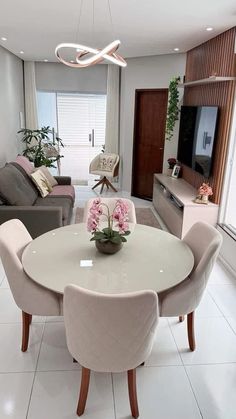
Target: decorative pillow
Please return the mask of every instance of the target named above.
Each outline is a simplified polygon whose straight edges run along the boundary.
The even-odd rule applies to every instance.
[[[4,167],[0,169],[0,194],[2,199],[11,205],[17,205],[22,206],[33,205],[37,197],[37,191],[34,190],[33,186],[29,185],[24,176],[15,166],[10,163]]]
[[[33,163],[30,162],[25,156],[19,155],[18,155],[15,160],[15,162],[19,164],[25,171],[29,176],[34,170],[34,166]]]
[[[40,167],[35,170],[35,171],[37,170],[41,170],[41,171],[47,179],[49,183],[51,186],[52,187],[58,185],[58,183],[56,179],[52,176],[49,170],[46,166],[40,166]]]
[[[100,156],[100,160],[99,169],[101,169],[103,171],[112,171],[114,165],[116,161],[117,157],[116,155],[102,155]]]
[[[39,169],[30,175],[30,176],[33,181],[38,189],[42,197],[46,197],[52,190],[52,188],[48,181],[46,177],[40,169]]]

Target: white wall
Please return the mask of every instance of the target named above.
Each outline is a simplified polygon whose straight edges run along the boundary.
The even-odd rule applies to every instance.
[[[98,65],[91,67],[79,69],[71,68],[60,63],[49,63],[35,62],[36,80],[36,85],[38,90],[49,91],[73,92],[90,93],[106,93],[107,87],[107,65]]]
[[[8,161],[13,160],[22,149],[22,144],[17,133],[20,128],[20,112],[24,112],[23,74],[23,61],[5,49],[0,46],[0,168]]]
[[[135,99],[135,89],[142,88],[168,88],[171,77],[179,76],[183,77],[185,72],[186,54],[171,54],[167,55],[135,58],[127,59],[127,67],[121,70],[121,96],[120,119],[120,152],[122,164],[120,173],[121,177],[122,189],[130,192],[131,188],[132,158],[133,146],[134,107]],[[164,162],[169,157],[176,157],[177,149],[177,138],[178,126],[176,126],[174,139],[165,142]],[[180,91],[180,98],[183,95],[183,91]]]

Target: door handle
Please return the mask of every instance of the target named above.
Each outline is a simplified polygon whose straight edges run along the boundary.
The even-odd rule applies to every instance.
[[[91,139],[92,135],[90,133],[89,135],[89,142],[91,142]]]
[[[92,139],[92,147],[94,147],[94,129],[92,129],[92,135],[91,133]]]
[[[159,150],[163,150],[165,148],[161,147],[160,146]]]

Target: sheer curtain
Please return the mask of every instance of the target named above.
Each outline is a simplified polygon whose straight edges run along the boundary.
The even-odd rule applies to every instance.
[[[38,125],[37,102],[36,90],[35,71],[35,63],[33,62],[26,62],[28,61],[24,62],[24,77],[25,99],[25,108],[26,124],[26,128],[31,129],[38,129]]]
[[[112,64],[108,64],[107,87],[107,97],[106,120],[106,124],[105,147],[105,151],[118,154],[119,146],[119,109],[120,87],[120,68],[117,66]]]

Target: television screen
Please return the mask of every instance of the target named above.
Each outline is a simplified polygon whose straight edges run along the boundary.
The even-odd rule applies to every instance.
[[[207,178],[210,176],[212,164],[212,160],[214,141],[217,121],[218,107],[214,106],[182,106],[181,111],[179,135],[178,152],[177,158],[182,163],[188,166],[194,170],[200,173]]]

